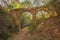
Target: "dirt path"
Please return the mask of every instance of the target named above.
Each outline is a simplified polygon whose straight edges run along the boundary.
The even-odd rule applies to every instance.
[[[24,37],[27,37],[28,33],[28,27],[25,28],[21,30],[16,34],[13,36],[12,40],[23,40],[27,39]],[[29,34],[29,36],[30,36],[30,35]],[[26,39],[24,39],[24,38],[25,38]]]

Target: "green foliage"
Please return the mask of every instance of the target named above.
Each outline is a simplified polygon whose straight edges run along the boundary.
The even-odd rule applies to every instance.
[[[31,23],[29,27],[29,31],[32,33],[34,30],[34,25]]]
[[[11,33],[17,33],[19,31],[19,27],[15,25],[16,26],[9,26],[8,29]]]
[[[43,14],[46,19],[50,18],[50,14],[47,12],[46,12]]]
[[[7,16],[4,10],[0,9],[0,40],[8,40],[8,38],[10,38],[12,36],[10,32],[9,33],[9,29],[8,31],[7,29],[8,24],[6,18]],[[7,25],[4,24],[6,22]],[[3,24],[1,24],[2,22]]]
[[[39,21],[43,18],[43,15],[40,10],[36,15],[36,20]]]
[[[34,28],[33,26],[30,26],[29,29],[30,32],[33,32]]]
[[[32,19],[32,15],[28,12],[26,12],[22,14],[22,28],[27,27],[25,26],[30,25]]]
[[[55,2],[56,4],[56,0],[52,0],[50,1],[45,5],[49,6],[47,5],[52,5],[52,6],[56,5]]]
[[[1,8],[0,10],[0,14],[3,15],[4,15],[8,12],[3,11],[5,10]]]
[[[12,36],[10,32],[8,32],[7,28],[3,27],[0,26],[0,40],[8,40],[8,38],[10,38]]]
[[[13,2],[11,3],[5,8],[9,10],[8,11],[12,10],[13,9],[23,8],[24,6],[23,7],[22,3],[16,2],[15,3]]]
[[[13,24],[13,22],[11,18],[7,13],[5,14],[4,10],[0,10],[0,40],[7,40],[12,36],[11,32],[15,32],[15,33],[19,31],[19,27]],[[6,25],[5,23],[6,21]],[[6,16],[6,14],[7,14],[7,15]],[[1,23],[2,23],[2,24],[1,25]]]
[[[28,8],[32,6],[31,2],[27,0],[22,2],[14,1],[16,2],[10,2],[12,3],[8,4],[6,8],[8,9],[8,11],[12,10],[13,9],[24,8]]]
[[[10,26],[6,26],[2,27],[4,26],[0,24],[0,40],[7,40],[13,35],[11,34],[12,32],[15,33],[19,31],[18,25],[17,27],[16,25],[14,26],[10,24],[8,25]]]
[[[26,0],[22,2],[22,4],[24,7],[22,8],[31,8],[32,7],[32,3],[30,1]]]
[[[38,22],[42,19],[49,19],[51,15],[50,15],[48,11],[39,11],[36,15],[36,21]]]
[[[13,8],[13,6],[9,4],[6,8],[8,9],[8,11],[12,10]]]

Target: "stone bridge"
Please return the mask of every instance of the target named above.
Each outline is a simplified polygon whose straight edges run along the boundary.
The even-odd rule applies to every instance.
[[[28,12],[32,14],[32,21],[33,25],[36,25],[36,15],[38,11],[46,11],[50,13],[52,17],[53,16],[56,16],[56,12],[53,6],[47,6],[49,7],[43,6],[40,7],[28,8],[27,9],[23,8],[15,9],[10,11],[10,16],[11,16],[13,20],[15,25],[19,25],[21,28],[21,19],[22,15],[24,12]]]

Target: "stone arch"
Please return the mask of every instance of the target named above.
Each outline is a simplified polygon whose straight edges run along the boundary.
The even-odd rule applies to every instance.
[[[45,6],[42,6],[40,7],[28,8],[29,9],[22,8],[11,10],[10,15],[14,18],[15,22],[16,25],[20,25],[21,27],[21,17],[22,13],[26,12],[30,12],[32,15],[32,23],[35,27],[36,23],[36,13],[39,11],[43,11],[43,10],[48,12],[52,14],[53,13],[55,12],[56,13],[55,9],[52,7],[53,9],[50,8]]]

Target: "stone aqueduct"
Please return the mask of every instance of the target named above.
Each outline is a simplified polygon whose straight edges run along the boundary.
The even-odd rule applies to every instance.
[[[21,28],[21,19],[22,13],[26,12],[30,12],[32,15],[32,21],[33,25],[36,25],[36,13],[39,11],[45,11],[49,12],[51,16],[56,16],[57,13],[56,12],[53,6],[47,6],[49,7],[43,6],[39,7],[37,7],[25,9],[26,8],[15,9],[10,11],[10,16],[11,16],[13,20],[15,25],[19,25]]]

